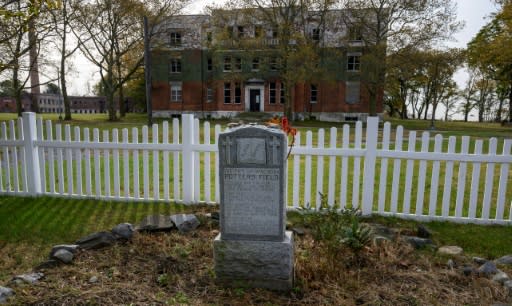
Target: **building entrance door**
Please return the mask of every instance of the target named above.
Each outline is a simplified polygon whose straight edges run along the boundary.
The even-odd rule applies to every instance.
[[[259,112],[260,110],[260,104],[261,100],[260,91],[259,89],[250,89],[249,93],[250,111],[253,112]]]

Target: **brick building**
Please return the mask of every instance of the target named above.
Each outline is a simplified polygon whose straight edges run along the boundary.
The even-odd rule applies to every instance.
[[[217,14],[236,11],[214,11],[213,15],[188,15],[174,16],[158,26],[163,34],[152,45],[152,89],[153,113],[154,117],[168,117],[172,115],[192,112],[201,117],[230,117],[242,112],[282,113],[284,109],[285,91],[280,68],[280,59],[276,47],[282,43],[279,36],[279,30],[256,18],[242,18],[238,13],[220,23]],[[360,60],[363,50],[363,42],[344,26],[342,11],[329,11],[330,22],[323,30],[320,38],[317,19],[312,15],[305,27],[308,37],[317,40],[322,49],[320,62],[328,78],[297,82],[291,93],[291,101],[296,119],[312,117],[323,121],[340,121],[365,119],[369,110],[368,99],[362,77],[364,73]],[[382,98],[377,100],[377,112],[382,113]],[[255,43],[252,48],[248,48],[244,42]]]

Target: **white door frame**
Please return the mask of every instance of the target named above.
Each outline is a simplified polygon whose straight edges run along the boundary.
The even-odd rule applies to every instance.
[[[250,91],[251,89],[255,89],[260,90],[260,107],[259,112],[263,112],[264,110],[265,99],[264,92],[264,85],[246,85],[245,88],[245,111],[249,112],[250,110]]]

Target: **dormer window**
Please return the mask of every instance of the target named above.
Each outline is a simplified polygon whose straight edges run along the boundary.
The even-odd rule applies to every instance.
[[[171,32],[170,35],[170,45],[176,47],[181,46],[182,42],[182,37],[180,32]]]

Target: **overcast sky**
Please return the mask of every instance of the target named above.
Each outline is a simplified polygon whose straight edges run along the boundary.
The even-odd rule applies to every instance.
[[[451,47],[465,47],[467,43],[471,40],[480,29],[484,25],[489,21],[489,15],[497,10],[491,0],[456,0],[458,7],[458,19],[465,21],[465,27],[462,31],[455,35],[455,41],[447,43]],[[99,74],[96,68],[86,60],[77,55],[75,58],[73,71],[68,79],[70,86],[68,86],[70,94],[75,95],[92,95],[92,88],[99,78]],[[186,9],[186,13],[197,14],[202,13],[205,5],[223,2],[223,0],[196,0]],[[455,77],[461,87],[465,80],[465,74],[459,71]]]

